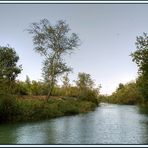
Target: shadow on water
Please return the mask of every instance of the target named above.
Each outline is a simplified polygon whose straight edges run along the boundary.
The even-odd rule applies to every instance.
[[[6,124],[0,125],[0,144],[148,144],[148,116],[139,113],[137,106],[127,105],[100,104],[102,105],[94,111],[86,114],[82,114],[74,116],[62,117],[54,119],[38,122],[29,123],[13,124],[12,125]]]
[[[1,124],[0,127],[0,144],[16,144],[17,140],[16,130],[18,127],[18,125],[13,125],[9,124],[5,125],[6,124]]]

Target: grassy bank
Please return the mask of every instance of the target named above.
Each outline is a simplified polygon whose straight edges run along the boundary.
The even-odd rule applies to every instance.
[[[86,112],[94,110],[97,105],[94,103],[90,101],[86,101],[74,98],[52,98],[47,101],[47,100],[38,97],[37,99],[29,97],[29,99],[25,98],[17,98],[13,96],[13,97],[9,95],[5,96],[1,95],[0,104],[0,116],[1,122],[12,122],[31,121],[35,121],[45,119],[49,119],[62,116],[73,115],[81,113],[86,113]]]

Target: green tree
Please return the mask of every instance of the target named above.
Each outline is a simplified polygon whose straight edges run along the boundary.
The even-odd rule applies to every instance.
[[[62,83],[63,81],[63,86],[64,88],[68,88],[70,86],[69,81],[70,81],[68,77],[68,73],[66,73],[63,77]]]
[[[57,78],[57,77],[66,72],[71,71],[71,68],[67,66],[65,62],[64,63],[64,58],[63,58],[66,53],[72,53],[72,52],[75,48],[79,46],[79,40],[78,35],[74,33],[70,34],[69,33],[70,29],[68,24],[66,24],[66,22],[61,20],[56,23],[58,24],[54,25],[51,25],[49,21],[47,19],[43,19],[38,23],[32,23],[28,30],[30,34],[33,34],[33,41],[35,48],[34,48],[36,52],[40,53],[45,58],[43,64],[43,75],[45,80],[49,85],[49,91],[47,97],[48,98],[49,98],[51,94],[54,87],[55,82]]]
[[[130,55],[132,56],[134,63],[135,61],[138,66],[139,70],[139,74],[146,75],[148,75],[148,35],[145,33],[143,33],[143,36],[138,36],[136,39],[136,43],[135,43],[137,47],[137,50]]]
[[[12,83],[14,83],[15,79],[18,75],[20,73],[21,73],[22,68],[20,64],[18,67],[17,63],[19,59],[19,57],[16,53],[16,51],[12,48],[8,46],[7,47],[1,46],[0,47],[0,79],[1,89],[4,88],[5,90],[4,83],[5,85],[6,86],[8,90],[12,90]]]
[[[133,82],[129,82],[131,83],[126,83],[123,88],[122,86],[120,89],[118,87],[114,93],[111,93],[113,94],[109,97],[108,101],[112,103],[127,104],[135,104],[140,102],[141,100],[141,96],[138,90],[137,83]]]
[[[94,85],[94,82],[91,78],[90,74],[83,73],[79,73],[78,76],[78,78],[76,82],[77,87],[81,89],[88,89],[86,88],[91,89],[92,89]]]
[[[32,95],[41,95],[42,93],[42,87],[41,82],[38,82],[34,80],[33,79],[31,87]]]
[[[125,87],[124,86],[122,83],[119,83],[119,85],[117,89],[117,91]]]
[[[27,74],[25,82],[27,87],[27,94],[30,95],[31,95],[31,82],[29,76]]]
[[[70,85],[69,80],[70,82],[68,75],[68,73],[67,73],[63,76],[62,83],[63,81],[63,86],[62,87],[64,90],[66,97],[69,93],[70,89]]]
[[[147,33],[143,33],[143,36],[138,36],[136,39],[136,44],[137,50],[130,55],[132,56],[134,63],[135,61],[138,66],[139,78],[138,77],[137,84],[139,85],[139,89],[145,100],[148,100],[148,37]]]
[[[148,76],[146,75],[140,75],[137,80],[137,83],[140,93],[143,97],[144,101],[148,101]]]
[[[28,75],[26,75],[26,80],[25,81],[27,85],[31,85],[31,83],[30,79]]]
[[[15,94],[22,95],[28,95],[28,88],[26,83],[22,81],[16,81],[15,85],[16,84],[15,90]]]
[[[97,104],[98,104],[98,95],[100,87],[96,88],[93,87],[95,86],[94,82],[91,77],[90,74],[83,73],[79,73],[78,76],[77,80],[75,81],[77,86],[79,90],[79,98],[82,99],[93,102]]]

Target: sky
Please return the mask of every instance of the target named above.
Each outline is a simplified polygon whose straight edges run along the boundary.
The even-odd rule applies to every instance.
[[[15,49],[20,58],[18,64],[22,64],[23,72],[16,78],[20,80],[25,80],[27,74],[31,80],[42,80],[42,64],[43,58],[37,53],[33,50],[34,46],[33,47],[32,37],[26,30],[32,22],[38,22],[44,18],[48,19],[51,23],[51,24],[55,25],[58,20],[65,20],[69,25],[71,29],[71,32],[77,33],[81,41],[81,46],[75,50],[73,54],[65,56],[65,60],[69,66],[73,67],[73,72],[68,75],[72,84],[77,78],[77,73],[82,72],[89,73],[97,85],[101,84],[102,88],[101,89],[101,94],[110,94],[117,89],[119,82],[124,84],[137,78],[137,71],[138,69],[136,65],[132,60],[130,54],[136,50],[135,42],[136,40],[136,36],[142,35],[144,32],[148,32],[148,4],[4,4],[0,3],[0,46],[5,46],[8,44]],[[60,78],[59,81],[60,84]]]

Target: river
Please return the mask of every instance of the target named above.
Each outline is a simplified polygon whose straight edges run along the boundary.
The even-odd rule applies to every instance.
[[[7,124],[0,124],[0,144],[148,144],[148,116],[143,114],[139,114],[138,107],[131,105],[121,105],[107,104],[101,103],[100,107],[98,107],[95,111],[84,114],[73,116],[62,117],[44,121],[27,123]]]

